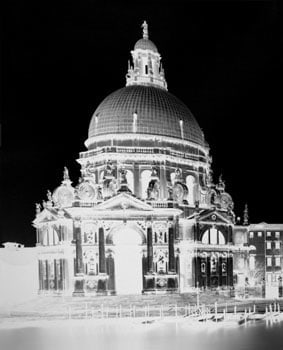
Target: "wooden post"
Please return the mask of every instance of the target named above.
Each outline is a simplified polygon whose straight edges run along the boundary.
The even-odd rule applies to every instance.
[[[217,302],[215,302],[215,313],[216,323],[217,321]]]

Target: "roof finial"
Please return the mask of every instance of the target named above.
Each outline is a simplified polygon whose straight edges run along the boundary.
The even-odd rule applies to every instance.
[[[249,205],[245,204],[244,214],[244,218],[243,223],[245,225],[249,225],[249,219],[248,206]]]
[[[144,21],[142,25],[143,31],[143,39],[147,39],[149,38],[148,33],[148,25],[146,21]]]

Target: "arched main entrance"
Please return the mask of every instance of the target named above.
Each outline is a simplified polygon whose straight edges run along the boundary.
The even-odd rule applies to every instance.
[[[133,228],[127,225],[123,225],[113,233],[112,241],[113,241],[115,253],[115,278],[116,294],[141,294],[142,290],[142,282],[143,278],[142,273],[142,246],[143,240],[141,234]]]

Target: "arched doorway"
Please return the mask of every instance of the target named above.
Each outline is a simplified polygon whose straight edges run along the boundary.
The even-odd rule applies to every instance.
[[[118,295],[125,294],[141,294],[142,290],[142,283],[143,279],[142,272],[142,246],[143,240],[141,234],[133,228],[127,225],[123,225],[113,232],[112,240],[114,245],[115,257],[115,280],[116,292]]]

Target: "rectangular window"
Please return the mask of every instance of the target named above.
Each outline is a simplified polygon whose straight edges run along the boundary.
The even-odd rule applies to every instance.
[[[272,258],[271,257],[267,257],[267,265],[268,267],[272,266]]]
[[[275,260],[275,266],[281,266],[281,264],[280,257],[276,257]]]
[[[262,237],[262,232],[258,232],[258,237]]]
[[[145,65],[145,73],[147,76],[148,72],[148,65]]]
[[[278,240],[280,237],[280,232],[275,232],[275,236]]]
[[[271,249],[271,241],[267,241],[266,244],[266,249]]]
[[[268,273],[270,274],[267,274],[267,282],[271,283],[272,279],[272,274]]]
[[[250,238],[253,238],[254,236],[254,232],[250,232],[249,234]]]
[[[267,237],[271,237],[271,232],[269,231],[267,231]]]
[[[280,243],[281,242],[277,241],[275,243],[275,249],[280,249]]]

